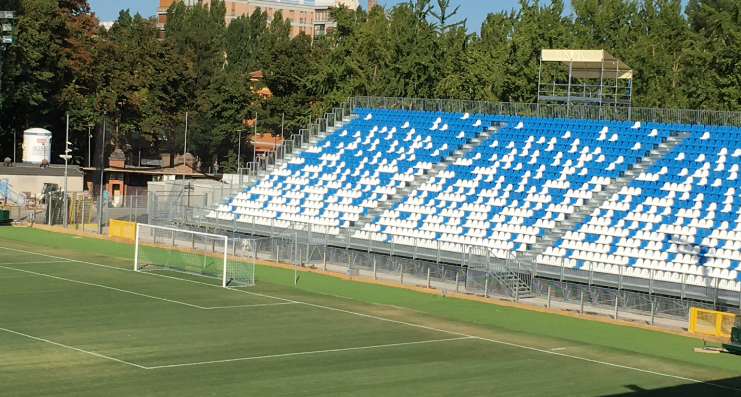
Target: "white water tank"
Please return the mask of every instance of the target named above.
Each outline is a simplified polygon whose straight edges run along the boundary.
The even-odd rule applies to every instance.
[[[24,131],[23,147],[23,163],[40,164],[45,159],[51,163],[51,146],[52,132],[41,128],[32,128]]]

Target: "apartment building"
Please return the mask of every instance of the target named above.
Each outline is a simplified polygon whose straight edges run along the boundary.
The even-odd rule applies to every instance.
[[[226,14],[225,21],[228,25],[232,20],[243,15],[251,15],[258,7],[263,11],[267,11],[268,15],[268,22],[270,23],[277,12],[280,11],[284,17],[290,19],[292,28],[291,35],[296,36],[302,31],[310,36],[314,36],[314,19],[316,7],[314,0],[226,0]],[[163,28],[166,21],[166,15],[168,7],[178,1],[185,2],[186,5],[205,4],[210,4],[211,0],[159,0],[159,6],[157,10],[158,18],[158,27]]]
[[[314,22],[314,38],[318,38],[329,33],[337,27],[337,23],[330,16],[329,11],[342,4],[346,6],[351,10],[355,10],[359,5],[359,0],[316,0],[316,6]]]

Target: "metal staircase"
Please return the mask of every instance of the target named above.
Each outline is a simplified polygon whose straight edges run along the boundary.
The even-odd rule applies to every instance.
[[[622,176],[616,179],[604,190],[596,194],[584,205],[579,208],[565,220],[561,222],[545,236],[531,246],[529,250],[520,255],[520,260],[526,263],[535,263],[535,259],[554,243],[561,238],[577,224],[581,222],[594,211],[594,209],[598,208],[614,194],[619,192],[623,187],[628,185],[631,181],[654,164],[690,134],[686,132],[681,132],[674,136],[668,137],[666,141],[660,144],[654,149],[650,151],[648,156],[644,157],[641,162],[636,164]]]
[[[285,153],[280,159],[276,159],[273,164],[266,164],[265,169],[261,169],[246,176],[239,185],[237,192],[241,191],[254,184],[261,179],[288,163],[293,159],[299,156],[304,151],[314,146],[323,139],[343,127],[358,116],[354,114],[342,118],[336,117],[336,122],[331,124],[328,122],[324,131],[318,130],[316,134],[309,134],[310,136],[307,140],[301,136],[293,140],[294,144],[291,153]],[[225,203],[230,197],[222,197],[222,200],[217,200],[208,207],[214,209]],[[328,115],[337,114],[337,112],[328,114]],[[302,130],[303,131],[309,131],[312,129]],[[342,109],[334,109],[336,111]]]
[[[10,203],[17,206],[25,207],[27,198],[25,194],[14,189],[9,183],[9,179],[0,179],[0,201],[5,204]]]
[[[357,222],[354,223],[354,230],[362,230],[365,225],[373,220],[376,216],[380,216],[385,211],[389,209],[404,197],[410,194],[419,187],[433,178],[455,161],[455,160],[464,156],[474,148],[486,140],[501,128],[497,126],[492,126],[480,133],[477,137],[472,139],[439,163],[436,164],[424,174],[403,188],[398,190],[395,195],[390,195],[387,200],[378,203],[378,207],[370,209],[366,215]]]

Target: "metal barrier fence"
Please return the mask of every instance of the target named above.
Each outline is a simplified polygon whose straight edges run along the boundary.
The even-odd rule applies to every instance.
[[[69,193],[65,202],[64,194],[53,193],[46,196],[20,220],[52,226],[65,227],[69,229],[95,233],[108,234],[108,221],[112,219],[143,223],[148,222],[148,196],[120,196],[112,197],[104,196],[101,201],[100,196],[95,196],[83,193]]]
[[[579,278],[576,273],[562,276],[560,270],[546,272],[541,264],[529,270],[514,259],[510,262],[493,258],[484,258],[485,254],[474,250],[464,257],[453,255],[454,261],[438,261],[435,255],[444,259],[451,256],[433,254],[431,260],[423,257],[421,253],[414,259],[408,251],[393,249],[389,252],[381,252],[377,246],[359,245],[366,240],[348,242],[342,235],[331,235],[314,230],[321,228],[315,225],[294,223],[288,228],[230,221],[219,221],[206,217],[203,209],[172,210],[172,214],[187,214],[186,219],[151,219],[156,222],[201,230],[233,236],[248,236],[256,241],[258,258],[326,270],[345,272],[354,276],[379,279],[400,283],[431,287],[449,291],[458,291],[490,297],[494,296],[519,299],[496,273],[509,270],[521,277],[526,277],[535,299],[520,300],[525,303],[540,304],[548,298],[549,288],[552,300],[579,305],[584,292],[584,306],[613,310],[617,297],[618,311],[686,320],[690,307],[702,307],[731,312],[739,312],[741,303],[738,292],[727,294],[718,289],[692,290],[691,286],[665,282],[660,284],[655,280],[623,278],[623,282],[598,286],[593,283],[609,283],[611,275],[588,271]]]
[[[741,306],[741,292],[723,288],[723,280],[709,276],[705,276],[706,284],[702,286],[688,283],[689,277],[684,273],[677,282],[670,282],[658,278],[659,273],[667,273],[654,269],[648,269],[649,278],[630,276],[624,273],[627,267],[621,266],[619,274],[606,273],[593,270],[595,264],[587,261],[582,268],[577,269],[564,266],[563,258],[547,257],[541,257],[536,260],[533,266],[533,274],[540,277],[573,282],[589,285],[599,285],[605,287],[612,287],[618,290],[628,290],[645,292],[651,295],[660,295],[675,296],[681,299],[686,299],[710,302],[715,305],[728,305],[736,307]]]
[[[578,104],[549,104],[477,101],[446,99],[429,99],[386,97],[366,97],[358,96],[350,99],[353,108],[365,108],[431,111],[527,116],[562,118],[589,119],[654,122],[678,124],[694,124],[728,126],[741,126],[741,112],[682,109],[671,109],[601,106]]]
[[[716,305],[741,306],[741,292],[720,288],[720,280],[711,278],[707,286],[698,286],[687,283],[687,278],[683,278],[680,282],[668,282],[652,278],[657,273],[651,272],[651,278],[643,278],[592,271],[590,267],[583,269],[566,268],[562,265],[522,262],[514,255],[503,258],[497,258],[482,252],[480,248],[469,246],[461,247],[461,252],[455,252],[352,238],[353,228],[342,229],[295,222],[291,222],[288,227],[278,227],[275,220],[267,220],[268,224],[258,223],[254,217],[250,223],[233,220],[221,220],[208,217],[210,210],[201,208],[169,206],[166,213],[150,214],[153,219],[170,224],[184,224],[253,235],[270,236],[301,241],[305,244],[330,246],[372,254],[379,254],[394,257],[405,257],[417,260],[461,266],[472,269],[493,272],[512,272],[526,282],[533,277],[552,279],[590,285],[600,285],[618,290],[628,290],[648,293],[652,295],[674,296],[683,299],[706,301]]]

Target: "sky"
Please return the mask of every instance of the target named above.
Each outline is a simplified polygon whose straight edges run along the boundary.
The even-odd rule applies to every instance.
[[[517,6],[517,0],[450,0],[453,7],[460,5],[458,13],[453,20],[458,20],[467,19],[467,24],[469,31],[479,31],[481,24],[489,12],[497,12],[503,10],[508,10]],[[101,21],[111,21],[116,20],[121,9],[128,8],[133,15],[137,12],[146,17],[151,16],[156,14],[156,9],[159,3],[159,0],[125,0],[121,1],[109,0],[88,0],[91,7]],[[401,2],[400,0],[383,0],[378,2],[386,6],[392,5]],[[365,8],[368,0],[359,0],[360,4]],[[431,3],[436,4],[436,0]]]

